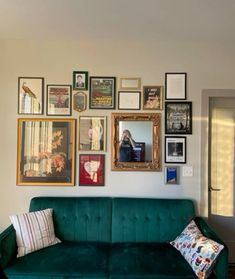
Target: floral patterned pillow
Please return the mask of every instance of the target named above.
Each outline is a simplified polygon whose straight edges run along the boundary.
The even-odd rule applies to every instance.
[[[169,243],[176,248],[181,253],[191,266],[198,278],[203,279],[208,278],[212,270],[213,265],[217,257],[221,251],[224,247],[224,246],[214,241],[203,236],[201,232],[198,228],[195,222],[192,220],[189,224],[183,231],[174,241]]]

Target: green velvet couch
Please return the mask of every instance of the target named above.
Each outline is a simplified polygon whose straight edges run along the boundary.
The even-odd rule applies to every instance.
[[[8,278],[36,279],[43,278],[67,278],[76,278],[101,279],[105,278],[116,279],[128,278],[133,279],[151,278],[158,279],[186,279],[197,278],[191,268],[178,251],[168,243],[177,237],[195,215],[194,203],[190,200],[182,199],[162,199],[128,198],[88,197],[71,198],[67,197],[36,197],[31,200],[29,211],[35,211],[48,208],[54,208],[53,217],[56,236],[63,242],[16,259],[16,241],[15,232],[12,226],[8,227],[0,236],[0,255],[1,264]],[[211,278],[227,279],[228,253],[226,246],[218,258]],[[200,217],[196,217],[196,222],[204,234],[222,244],[222,242]]]

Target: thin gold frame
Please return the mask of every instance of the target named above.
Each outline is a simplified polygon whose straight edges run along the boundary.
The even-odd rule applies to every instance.
[[[119,90],[140,90],[141,88],[141,78],[139,77],[121,77],[119,80]],[[129,81],[130,82],[135,82],[138,84],[135,86],[128,86],[123,83],[127,82]]]

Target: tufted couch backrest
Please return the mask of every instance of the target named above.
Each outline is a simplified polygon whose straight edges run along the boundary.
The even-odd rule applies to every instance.
[[[164,242],[172,240],[177,236],[195,215],[194,206],[192,200],[180,199],[158,199],[136,198],[119,198],[97,197],[36,197],[31,200],[29,211],[35,211],[47,208],[53,208],[53,216],[56,235],[62,240],[73,241],[87,241],[110,242]]]

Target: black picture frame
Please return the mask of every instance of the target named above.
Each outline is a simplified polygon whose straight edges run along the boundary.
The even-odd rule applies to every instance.
[[[165,136],[165,163],[171,164],[169,163],[180,164],[185,164],[186,162],[186,138],[185,136],[179,137],[181,136],[176,137],[172,136]]]
[[[187,98],[187,73],[183,72],[168,72],[166,73],[165,74],[165,100],[186,100]]]
[[[88,71],[73,71],[73,89],[76,90],[88,90]],[[77,81],[79,80],[80,82]]]
[[[116,77],[104,77],[92,76],[90,77],[89,96],[89,108],[92,109],[115,109],[116,89]]]
[[[118,91],[118,109],[121,110],[140,110],[141,106],[141,92],[139,91]]]
[[[185,134],[192,134],[192,102],[165,102],[165,134],[176,134],[180,135]]]

